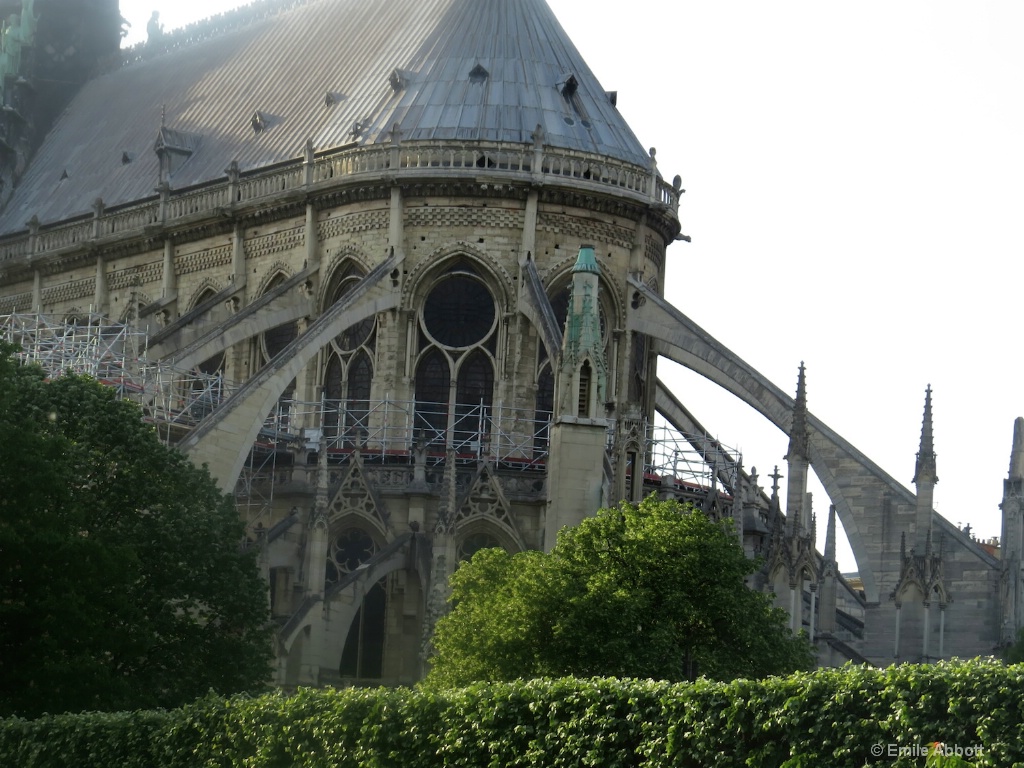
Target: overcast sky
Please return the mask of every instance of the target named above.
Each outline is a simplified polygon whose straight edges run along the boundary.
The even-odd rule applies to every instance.
[[[1021,222],[1024,201],[1024,4],[1017,1],[865,0],[855,3],[738,0],[705,2],[548,0],[561,22],[606,90],[618,90],[618,107],[645,146],[654,146],[663,176],[681,175],[686,192],[679,216],[693,243],[670,246],[666,294],[683,312],[787,392],[794,393],[798,364],[807,363],[809,409],[911,490],[926,385],[932,384],[938,473],[935,508],[954,523],[969,524],[981,539],[999,535],[1002,482],[1007,472],[1014,417],[1024,414],[1024,347],[1021,343]],[[775,463],[783,467],[787,438],[746,406],[689,372],[662,365],[660,374],[701,421],[725,443],[743,449],[745,467],[757,466],[763,485]],[[240,4],[231,0],[120,0],[135,40],[140,39],[155,8],[168,29]],[[822,537],[829,502],[819,485],[814,501]],[[854,571],[852,556],[840,550],[841,568]]]

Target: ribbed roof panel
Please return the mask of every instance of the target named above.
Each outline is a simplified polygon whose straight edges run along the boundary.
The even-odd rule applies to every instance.
[[[0,232],[20,230],[34,213],[44,224],[87,213],[97,196],[110,206],[153,196],[158,180],[158,160],[154,148],[164,113],[167,128],[198,137],[191,156],[173,173],[172,187],[181,188],[218,179],[233,159],[245,171],[299,157],[308,137],[319,151],[349,144],[387,142],[392,125],[399,123],[403,140],[458,139],[529,143],[537,123],[543,126],[545,144],[607,155],[640,164],[648,162],[645,153],[543,0],[311,0],[296,7],[290,9],[129,65],[88,82],[44,141],[0,219]],[[579,81],[575,95],[563,96],[561,86],[569,72]],[[388,78],[396,68],[403,72],[403,87],[394,92]],[[267,127],[255,134],[249,120],[258,109]],[[471,79],[470,73],[478,64],[488,72],[486,80]],[[327,92],[334,94],[335,104],[324,105]],[[356,122],[364,127],[358,138],[352,134]]]

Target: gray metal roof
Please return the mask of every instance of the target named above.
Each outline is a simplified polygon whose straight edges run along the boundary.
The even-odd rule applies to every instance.
[[[309,137],[318,151],[348,145],[387,142],[393,124],[399,124],[402,140],[479,140],[529,143],[538,123],[546,145],[601,154],[644,165],[647,155],[543,0],[267,0],[263,7],[281,2],[280,13],[255,15],[250,22],[207,36],[124,66],[87,83],[49,133],[0,218],[0,232],[20,231],[34,214],[45,224],[88,212],[98,196],[108,207],[152,196],[158,180],[158,159],[154,149],[158,137],[188,153],[184,162],[177,158],[170,184],[178,189],[224,177],[226,166],[235,159],[244,171],[299,157]],[[251,123],[257,111],[263,127],[258,133]],[[168,129],[161,137],[161,114]]]

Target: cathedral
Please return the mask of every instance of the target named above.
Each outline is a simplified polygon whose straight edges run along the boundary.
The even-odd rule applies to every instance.
[[[605,506],[656,494],[734,521],[741,544],[762,565],[749,586],[768,592],[816,645],[819,664],[916,662],[997,653],[1024,624],[1020,567],[1024,538],[1024,420],[1016,422],[1004,498],[1002,547],[986,547],[932,510],[938,468],[932,442],[931,390],[926,391],[913,492],[812,414],[803,364],[786,391],[765,378],[664,299],[668,246],[686,239],[678,216],[682,179],[668,180],[616,109],[617,95],[602,88],[543,0],[263,0],[120,51],[118,0],[0,0],[5,17],[0,62],[0,334],[51,371],[86,371],[139,403],[161,437],[209,468],[224,490],[233,493],[268,582],[279,686],[410,684],[424,675],[432,626],[445,609],[449,574],[479,548],[550,549],[559,530]],[[683,403],[656,376],[660,357],[685,365],[733,394],[790,437],[785,463],[761,478],[697,421],[700,403]],[[812,470],[829,493],[825,552],[815,549],[817,522],[806,488]],[[855,581],[837,572],[836,519],[841,519],[859,568]]]

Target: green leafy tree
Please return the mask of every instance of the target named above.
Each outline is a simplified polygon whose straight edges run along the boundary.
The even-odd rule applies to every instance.
[[[161,444],[134,404],[118,400],[112,390],[84,377],[67,376],[46,382],[38,369],[18,364],[7,349],[0,349],[0,714],[122,709],[179,705],[213,689],[223,693],[262,689],[269,674],[270,642],[266,592],[252,552],[242,551],[243,529],[230,498],[221,493],[207,471],[194,467],[184,455]]]
[[[533,551],[512,555],[498,549],[482,550],[456,571],[451,580],[451,611],[437,623],[427,686],[460,686],[474,681],[546,676],[624,676],[680,681],[702,674],[718,680],[779,674],[809,667],[814,661],[807,641],[789,633],[784,612],[773,607],[769,597],[746,588],[744,579],[757,565],[746,558],[730,525],[713,522],[703,514],[673,502],[659,502],[652,497],[635,506],[624,503],[617,509],[605,509],[573,528],[564,528],[550,554]]]
[[[1024,663],[1024,629],[1021,629],[1017,634],[1015,641],[1006,647],[1003,651],[1003,660],[1008,664],[1020,664]]]

